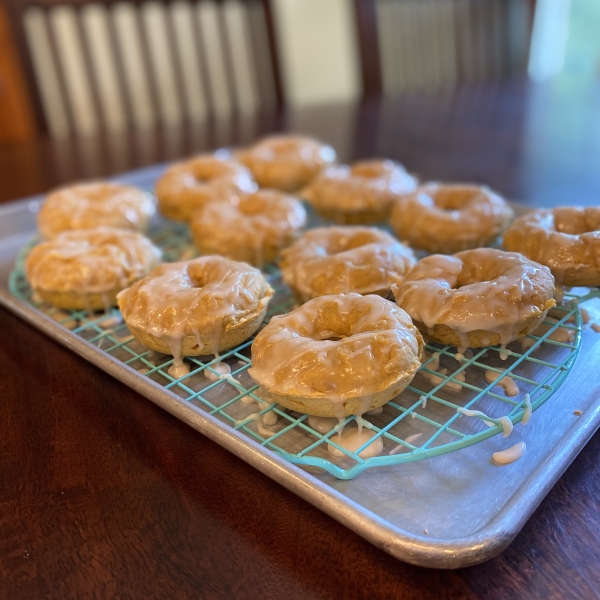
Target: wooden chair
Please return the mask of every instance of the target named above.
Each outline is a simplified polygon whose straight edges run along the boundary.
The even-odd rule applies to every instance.
[[[526,72],[535,0],[355,0],[363,84],[365,96],[394,95],[409,92],[453,87],[460,83],[481,82]]]
[[[55,137],[111,131],[149,128],[159,124],[196,123],[207,119],[257,113],[260,109],[281,107],[283,100],[270,3],[266,0],[6,0],[39,129]]]

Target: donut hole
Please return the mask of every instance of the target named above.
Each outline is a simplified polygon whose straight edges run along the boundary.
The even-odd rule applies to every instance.
[[[362,296],[351,300],[347,295],[345,300],[340,303],[336,300],[325,301],[313,320],[313,328],[307,335],[315,340],[328,341],[341,341],[357,334],[389,328],[391,324],[386,320],[381,321],[368,319],[372,309],[371,302],[382,302],[381,298],[368,300]],[[365,328],[365,316],[370,324]],[[347,306],[351,306],[350,311]]]
[[[193,288],[201,289],[209,283],[209,279],[205,270],[201,266],[193,262],[187,265],[187,273]]]
[[[486,249],[478,249],[471,252],[469,256],[464,258],[462,262],[462,268],[452,289],[457,289],[479,283],[490,283],[504,275],[515,265],[510,261],[495,261],[488,259]]]
[[[275,158],[281,158],[290,157],[296,154],[299,149],[298,143],[294,140],[290,139],[277,139],[272,138],[264,141],[264,145],[261,145],[258,149],[263,159],[267,160]]]
[[[352,175],[369,179],[376,179],[389,174],[396,167],[392,161],[385,161],[379,162],[369,161],[367,162],[361,162],[356,164],[351,167],[351,171]]]
[[[342,235],[344,236],[338,238],[334,238],[326,249],[328,255],[334,255],[355,249],[370,244],[382,241],[376,232],[365,231],[361,231],[349,236]]]
[[[273,202],[270,202],[271,198],[267,196],[265,191],[261,191],[260,194],[252,194],[247,196],[241,197],[237,203],[237,209],[244,215],[252,217],[253,216],[269,214],[268,213],[272,203],[277,202],[275,197],[272,198]]]
[[[554,229],[559,232],[570,235],[577,235],[600,231],[600,209],[594,207],[585,209],[573,207],[563,207],[554,209],[553,213],[554,219]]]
[[[207,160],[196,160],[191,166],[191,175],[197,184],[207,183],[216,177],[232,173],[232,170],[230,166],[217,159],[211,158]]]
[[[106,202],[108,197],[112,194],[118,193],[118,187],[108,184],[100,184],[100,185],[92,183],[93,184],[84,184],[77,187],[77,191],[79,192],[80,196],[84,197],[87,202],[95,203]]]
[[[455,211],[463,209],[473,198],[480,193],[479,188],[459,186],[449,186],[447,185],[442,188],[430,192],[426,191],[425,193],[430,196],[433,202],[437,208],[446,211]]]

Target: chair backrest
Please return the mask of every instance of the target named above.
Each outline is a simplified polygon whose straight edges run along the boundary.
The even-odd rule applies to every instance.
[[[81,134],[124,130],[130,128],[142,129],[160,124],[201,122],[211,117],[229,118],[237,114],[246,115],[282,105],[282,89],[269,0],[5,0],[9,8],[14,32],[31,92],[40,129],[58,137],[72,133]]]
[[[535,0],[355,0],[364,92],[367,97],[382,94],[391,96],[407,92],[455,86],[460,83],[487,81],[526,72]]]

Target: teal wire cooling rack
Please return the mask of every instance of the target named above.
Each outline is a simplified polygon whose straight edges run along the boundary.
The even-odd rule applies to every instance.
[[[452,346],[427,344],[428,357],[408,388],[384,406],[378,414],[366,414],[359,424],[353,415],[345,420],[344,429],[360,425],[372,430],[373,438],[352,452],[336,443],[337,430],[321,433],[312,427],[307,416],[264,402],[258,394],[257,386],[249,376],[251,339],[225,353],[218,359],[211,357],[190,357],[186,359],[191,372],[177,380],[167,373],[173,358],[149,351],[132,337],[117,309],[101,314],[84,311],[64,311],[45,304],[33,293],[24,276],[24,261],[35,239],[20,254],[9,280],[11,294],[30,304],[91,344],[161,385],[183,402],[189,402],[293,463],[306,467],[324,469],[339,479],[351,479],[367,468],[394,465],[433,457],[462,449],[502,433],[508,418],[514,426],[524,418],[527,396],[535,412],[561,385],[572,368],[581,344],[582,320],[578,304],[599,295],[598,291],[572,290],[552,312],[542,335],[528,335],[524,344],[516,342],[505,348],[491,346],[461,357]],[[196,254],[185,226],[164,223],[150,235],[169,261],[193,258]],[[266,319],[292,310],[294,301],[277,268],[269,265],[264,272],[275,291]],[[497,383],[506,375],[519,387],[516,395],[508,396]],[[379,437],[384,447],[380,455],[367,458],[360,455]],[[469,409],[484,412],[486,419],[466,416],[458,409]],[[229,364],[231,373],[223,377],[217,365],[218,360]],[[342,456],[332,456],[330,448],[336,448]]]

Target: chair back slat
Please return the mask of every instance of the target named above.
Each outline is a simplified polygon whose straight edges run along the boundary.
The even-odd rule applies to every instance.
[[[88,2],[84,0],[9,0],[13,22],[22,30],[24,61],[29,68],[29,84],[39,101],[41,127],[56,137],[154,126],[158,124],[199,123],[208,117],[227,118],[237,114],[245,116],[282,105],[281,85],[268,0],[115,0]]]
[[[95,83],[102,122],[108,131],[118,131],[124,129],[132,114],[128,109],[123,66],[120,53],[116,52],[118,41],[111,14],[105,5],[92,4],[82,7],[81,20],[83,32],[82,37],[88,48],[90,71],[93,75],[90,80]]]
[[[40,108],[42,113],[41,118],[45,120],[50,133],[57,137],[62,137],[69,133],[71,129],[69,111],[55,56],[46,16],[44,9],[35,7],[28,10],[24,17],[24,30],[26,42],[31,56],[32,74],[30,78],[34,81],[39,91]]]
[[[168,23],[170,19],[170,11],[165,10],[165,5],[155,1],[143,3],[139,12],[141,28],[143,32],[143,43],[149,66],[149,70],[157,101],[159,118],[161,122],[168,124],[181,122],[183,115],[182,97],[180,93],[177,68],[170,41]]]
[[[183,96],[186,114],[192,122],[200,122],[206,119],[209,112],[209,90],[207,82],[206,64],[203,51],[196,32],[198,28],[196,14],[192,5],[184,1],[177,1],[170,5],[170,9],[177,61],[180,66],[180,75],[183,86]]]
[[[454,86],[462,82],[482,82],[525,71],[531,28],[533,2],[529,0],[355,0],[364,89],[366,96],[381,92],[391,96],[405,92],[438,89]]]
[[[281,90],[280,83],[277,68],[272,61],[269,38],[268,21],[266,17],[263,3],[256,0],[251,0],[246,3],[248,18],[246,28],[252,52],[255,57],[254,64],[256,76],[256,90],[258,97],[258,105],[268,111],[281,102]]]
[[[56,50],[56,56],[65,91],[74,129],[83,134],[95,133],[99,128],[99,124],[95,106],[89,72],[86,68],[83,48],[79,33],[78,22],[78,15],[73,7],[67,6],[59,6],[48,11],[48,22],[52,42]]]

